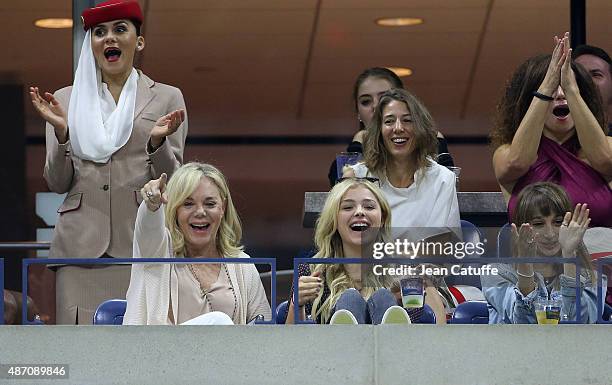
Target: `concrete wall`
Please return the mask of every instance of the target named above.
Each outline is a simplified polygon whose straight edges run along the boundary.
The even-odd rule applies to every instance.
[[[47,383],[60,384],[292,384],[450,384],[458,385],[565,384],[612,384],[612,373],[609,360],[612,355],[612,329],[609,325],[517,326],[460,325],[438,327],[433,325],[339,326],[261,326],[196,327],[34,326],[0,326],[0,364],[15,363],[70,364],[70,380],[41,381],[17,380],[12,382],[0,379],[0,383],[31,384]]]

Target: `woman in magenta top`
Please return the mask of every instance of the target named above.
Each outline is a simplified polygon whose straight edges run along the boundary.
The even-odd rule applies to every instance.
[[[499,184],[508,204],[509,216],[512,217],[519,192],[527,185],[540,181],[550,181],[563,186],[574,203],[587,203],[591,210],[591,226],[612,227],[612,137],[606,137],[607,126],[600,96],[587,73],[579,66],[572,63],[569,45],[569,34],[567,33],[560,39],[555,36],[555,47],[552,55],[541,55],[529,59],[516,70],[506,89],[497,111],[496,124],[492,137],[494,147],[493,166]]]

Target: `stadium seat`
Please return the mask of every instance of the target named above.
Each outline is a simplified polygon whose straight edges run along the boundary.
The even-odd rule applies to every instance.
[[[476,244],[480,242],[484,242],[484,237],[479,228],[472,223],[466,220],[460,220],[463,237],[463,243],[469,243]],[[480,276],[462,276],[450,275],[445,277],[445,281],[448,286],[462,285],[473,286],[479,288],[481,288]],[[483,254],[476,251],[465,255],[466,258],[472,258],[479,257]],[[478,265],[469,265],[463,265],[466,266],[481,267]]]
[[[479,242],[483,242],[484,237],[483,237],[482,233],[478,227],[472,223],[466,220],[460,220],[463,237],[463,241],[473,243],[475,244]],[[476,255],[469,255],[468,257],[480,256],[480,254]]]
[[[505,223],[500,229],[498,233],[497,242],[497,257],[499,258],[508,257],[512,257],[511,227],[509,223]]]
[[[458,305],[454,312],[450,323],[455,324],[488,324],[489,313],[488,312],[488,304],[485,302],[481,302],[474,301],[470,302],[465,302]]]
[[[609,304],[604,304],[603,313],[602,315],[603,321],[612,321],[612,306],[608,305]]]
[[[285,324],[288,312],[288,301],[284,301],[278,305],[276,309],[276,323],[279,324]]]
[[[127,305],[127,301],[120,299],[112,299],[105,301],[98,306],[94,315],[93,322],[94,325],[122,325],[124,313],[125,313]]]

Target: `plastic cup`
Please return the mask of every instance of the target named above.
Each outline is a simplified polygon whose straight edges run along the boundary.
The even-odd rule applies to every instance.
[[[357,163],[362,160],[362,154],[358,152],[342,152],[337,154],[336,158],[337,174],[338,179],[342,178],[345,167],[351,166]]]
[[[538,324],[555,325],[559,323],[561,316],[561,301],[557,300],[558,299],[551,300],[544,298],[538,298],[534,304],[535,309],[536,317]]]

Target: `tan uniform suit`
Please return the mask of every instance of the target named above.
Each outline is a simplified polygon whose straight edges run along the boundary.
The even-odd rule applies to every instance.
[[[127,143],[112,155],[111,159],[105,164],[79,159],[71,153],[70,141],[59,145],[51,124],[46,125],[46,147],[47,151],[44,175],[50,189],[56,193],[69,193],[58,211],[60,215],[55,230],[50,252],[51,258],[97,258],[104,255],[121,258],[132,257],[132,239],[137,210],[141,199],[139,191],[147,181],[158,178],[165,172],[169,176],[182,164],[184,145],[189,125],[186,119],[174,134],[170,135],[157,150],[149,154],[146,147],[156,121],[162,116],[178,109],[186,109],[181,91],[174,87],[155,82],[139,71],[135,106],[133,130]],[[113,297],[124,298],[129,282],[129,268],[116,266],[104,269],[67,267],[58,268],[57,285],[57,323],[73,323],[78,311],[79,323],[91,323],[91,316],[101,299]],[[55,96],[67,112],[72,86],[57,90]],[[123,272],[112,273],[113,268]],[[95,278],[90,274],[99,276],[98,283]]]

